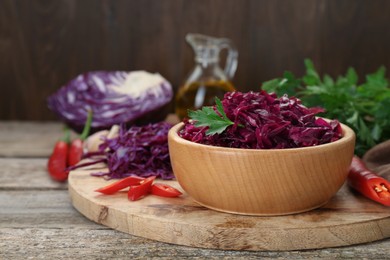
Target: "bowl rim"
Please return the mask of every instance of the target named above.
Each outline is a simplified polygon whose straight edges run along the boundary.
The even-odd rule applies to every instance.
[[[189,145],[194,147],[203,148],[214,150],[234,152],[262,153],[271,153],[269,152],[278,153],[303,152],[317,151],[327,147],[336,146],[340,146],[353,141],[355,146],[355,132],[348,126],[340,122],[342,129],[342,137],[335,141],[328,143],[319,145],[304,147],[293,148],[277,149],[253,149],[235,148],[209,145],[197,143],[187,140],[179,136],[178,133],[184,126],[184,122],[180,122],[175,125],[169,130],[168,135],[168,140],[171,139],[178,143],[185,145]],[[325,118],[324,118],[326,120],[330,120]]]

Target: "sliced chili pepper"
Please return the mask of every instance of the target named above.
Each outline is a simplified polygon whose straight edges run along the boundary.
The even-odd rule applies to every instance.
[[[130,188],[128,192],[128,199],[132,201],[134,201],[142,198],[148,194],[149,193],[150,193],[153,182],[154,181],[156,177],[155,176],[151,176],[141,181],[139,185],[130,186]]]
[[[377,202],[382,204],[386,206],[390,206],[390,182],[383,178],[379,176],[367,168],[362,160],[358,157],[354,155],[350,168],[348,178],[348,183],[351,187],[359,192],[366,197]]]
[[[69,129],[65,129],[65,137],[61,140],[57,141],[55,145],[52,153],[49,158],[47,165],[48,172],[52,179],[57,180],[55,181],[63,182],[67,180],[69,172],[66,168],[67,168],[67,159],[69,147],[69,143],[70,135]]]
[[[89,109],[87,119],[82,133],[79,137],[79,138],[75,139],[71,142],[68,159],[68,166],[73,166],[77,164],[82,158],[84,151],[83,144],[84,140],[88,137],[90,131],[92,120],[92,111],[90,110]]]
[[[182,194],[180,191],[173,187],[169,185],[160,183],[155,183],[157,184],[153,184],[151,188],[151,193],[154,195],[165,197],[177,197],[181,195]]]
[[[131,186],[140,185],[140,184],[145,178],[134,176],[130,176],[112,183],[106,186],[100,188],[94,191],[99,192],[107,195],[112,194],[113,194],[123,189]]]

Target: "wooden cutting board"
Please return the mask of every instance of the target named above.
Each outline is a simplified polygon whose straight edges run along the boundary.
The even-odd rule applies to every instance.
[[[96,222],[114,229],[134,235],[164,242],[195,247],[237,250],[289,250],[312,249],[344,246],[374,241],[390,237],[390,208],[381,205],[370,201],[351,191],[345,185],[330,202],[321,208],[305,213],[285,216],[269,217],[243,216],[217,212],[200,206],[184,193],[182,197],[176,198],[164,198],[150,195],[138,201],[132,202],[127,199],[127,192],[121,192],[114,195],[101,195],[93,190],[106,185],[110,182],[100,178],[90,176],[91,170],[78,170],[71,173],[69,177],[69,192],[73,206],[86,217]],[[164,182],[182,190],[179,184],[175,181],[162,181],[158,180],[155,182]]]

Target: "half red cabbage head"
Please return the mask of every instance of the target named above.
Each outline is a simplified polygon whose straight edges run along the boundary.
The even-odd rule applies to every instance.
[[[48,97],[47,102],[49,108],[63,121],[75,130],[79,132],[83,129],[89,109],[93,111],[92,133],[102,129],[107,129],[116,124],[126,123],[130,124],[139,122],[141,124],[160,121],[169,113],[168,109],[163,109],[171,100],[173,96],[173,91],[170,83],[158,74],[154,74],[143,71],[135,71],[131,72],[121,71],[92,71],[80,75],[75,78],[62,87],[55,93]]]
[[[279,98],[273,93],[269,93],[263,91],[246,93],[236,92],[232,92],[226,93],[222,101],[223,109],[227,116],[234,124],[226,128],[226,130],[220,134],[208,135],[206,133],[208,126],[200,127],[196,127],[193,120],[185,120],[184,128],[179,132],[179,136],[185,139],[202,144],[226,147],[252,149],[272,149],[295,148],[319,145],[335,141],[342,137],[342,131],[340,123],[336,120],[327,121],[321,118],[315,116],[320,113],[325,111],[321,108],[308,108],[302,105],[300,99],[285,95]],[[217,111],[215,105],[213,110]]]

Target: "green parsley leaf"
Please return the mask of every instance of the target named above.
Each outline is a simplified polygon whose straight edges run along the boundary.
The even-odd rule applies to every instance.
[[[273,79],[262,84],[262,89],[268,92],[274,92],[279,96],[286,94],[289,96],[294,96],[298,90],[296,89],[300,89],[301,80],[296,78],[292,72],[286,71],[284,73],[282,78]]]
[[[355,132],[357,137],[356,144],[355,153],[361,156],[369,149],[376,144],[390,139],[390,94],[389,81],[386,77],[386,71],[385,67],[381,67],[375,72],[365,76],[365,80],[360,85],[358,75],[353,68],[348,68],[346,75],[341,75],[334,79],[328,75],[320,76],[311,60],[307,59],[304,62],[306,69],[306,74],[299,79],[289,73],[289,78],[294,80],[286,81],[291,83],[287,88],[285,84],[286,80],[286,74],[281,78],[275,79],[265,82],[261,88],[269,92],[274,92],[279,96],[286,93],[290,96],[295,96],[301,99],[303,104],[308,107],[321,106],[327,111],[320,116],[332,119],[337,119],[341,122],[350,126]]]
[[[206,126],[210,128],[206,131],[206,135],[220,134],[225,131],[227,127],[234,124],[227,116],[223,109],[222,103],[218,97],[215,96],[216,108],[219,114],[214,110],[212,106],[205,106],[200,110],[193,111],[189,110],[188,115],[191,119],[195,121],[195,127],[201,127]]]
[[[346,77],[348,81],[351,85],[356,85],[358,82],[358,76],[356,72],[353,68],[349,68],[347,72]]]

